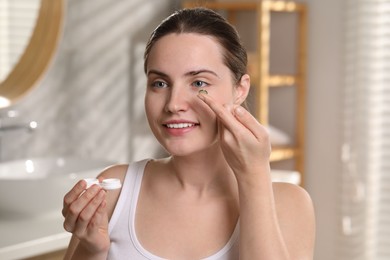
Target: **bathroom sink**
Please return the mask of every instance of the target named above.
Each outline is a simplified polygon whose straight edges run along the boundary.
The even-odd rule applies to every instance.
[[[105,168],[115,163],[105,160],[90,159],[71,157],[54,157],[52,158],[34,158],[23,160],[8,161],[0,163],[0,217],[29,217],[56,211],[60,214],[64,196],[78,180],[88,178],[94,178]],[[271,173],[273,182],[287,182],[299,184],[300,180],[299,172],[276,170],[272,170]]]
[[[79,179],[95,177],[106,167],[113,164],[113,162],[102,160],[68,157],[56,157],[54,158],[34,158],[23,160],[8,161],[0,163],[0,217],[16,217],[33,216],[61,210],[64,196]]]

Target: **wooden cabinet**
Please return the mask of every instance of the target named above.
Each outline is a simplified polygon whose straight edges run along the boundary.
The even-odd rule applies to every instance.
[[[221,1],[184,1],[183,7],[191,8],[189,7],[203,6],[215,10],[224,12],[228,20],[234,25],[237,21],[237,13],[244,11],[250,11],[255,13],[256,26],[247,27],[246,30],[257,30],[252,33],[257,35],[255,51],[248,53],[249,59],[248,69],[252,79],[252,84],[255,89],[255,109],[254,113],[258,120],[264,125],[268,125],[270,120],[270,97],[273,88],[295,88],[294,103],[295,117],[294,115],[295,127],[293,141],[290,145],[272,146],[271,162],[287,160],[293,160],[294,162],[292,167],[301,174],[301,185],[304,185],[304,164],[305,108],[306,54],[306,39],[307,9],[305,3],[298,3],[290,1],[272,1],[266,0],[260,1]],[[297,14],[296,56],[295,69],[294,74],[270,73],[270,55],[271,13],[293,13]]]

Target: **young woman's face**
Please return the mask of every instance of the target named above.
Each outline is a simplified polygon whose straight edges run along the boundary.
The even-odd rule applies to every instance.
[[[145,106],[147,118],[152,131],[158,140],[170,154],[182,156],[201,151],[216,144],[217,138],[217,124],[215,115],[197,96],[200,89],[204,89],[218,102],[222,104],[232,104],[235,94],[231,72],[223,62],[222,48],[213,37],[192,33],[183,34],[168,34],[157,41],[150,51],[147,66],[147,88],[145,98]]]

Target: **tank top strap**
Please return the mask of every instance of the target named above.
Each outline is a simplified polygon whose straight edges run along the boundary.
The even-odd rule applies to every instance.
[[[129,212],[132,205],[131,203],[136,203],[138,197],[138,193],[134,191],[139,191],[141,185],[144,169],[147,163],[151,159],[146,159],[129,164],[122,186],[120,194],[112,216],[109,223],[109,233],[110,235],[119,218],[123,210],[124,211]]]

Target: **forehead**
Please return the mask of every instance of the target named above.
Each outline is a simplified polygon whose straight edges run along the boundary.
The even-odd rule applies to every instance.
[[[225,66],[223,56],[223,48],[215,38],[211,36],[194,33],[171,33],[159,39],[151,49],[148,59],[148,68],[158,66],[156,67],[177,66],[183,68],[183,66],[210,66],[214,67]]]

